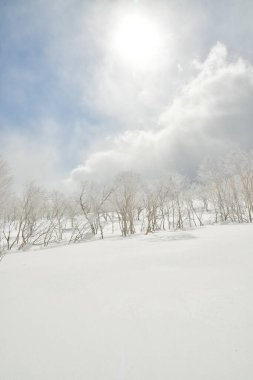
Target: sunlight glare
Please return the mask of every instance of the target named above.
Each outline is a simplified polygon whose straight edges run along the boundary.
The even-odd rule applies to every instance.
[[[162,45],[162,34],[157,25],[148,18],[144,16],[136,14],[130,15],[123,18],[115,29],[113,37],[113,47],[115,51],[121,58],[125,62],[133,67],[133,68],[142,69],[155,65],[157,61],[159,51]]]

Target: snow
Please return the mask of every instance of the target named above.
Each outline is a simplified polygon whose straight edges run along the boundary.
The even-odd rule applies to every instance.
[[[140,235],[129,238],[107,237],[104,241],[100,240],[62,247],[17,253],[6,255],[0,264],[0,303],[1,307],[0,352],[0,380],[52,380],[155,380],[252,380],[253,376],[253,238],[253,225],[225,225],[204,227],[196,230],[176,232],[162,232],[147,236]]]

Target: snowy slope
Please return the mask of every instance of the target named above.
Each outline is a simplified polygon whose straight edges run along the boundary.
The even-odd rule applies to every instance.
[[[104,241],[94,241],[81,244],[33,252],[20,252],[5,256],[0,265],[0,305],[1,309],[0,350],[0,380],[7,380],[66,380],[253,380],[253,228],[249,225],[234,226],[211,226],[195,231],[173,233],[169,232],[123,239],[107,237]]]

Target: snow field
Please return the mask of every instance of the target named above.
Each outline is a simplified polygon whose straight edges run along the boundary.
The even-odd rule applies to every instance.
[[[81,244],[35,251],[13,253],[5,256],[0,265],[0,294],[1,316],[0,343],[0,380],[9,380],[153,380],[252,380],[253,376],[253,243],[253,225],[230,225],[226,226],[210,226],[186,232],[162,232],[146,236],[141,235],[128,238],[113,237]]]

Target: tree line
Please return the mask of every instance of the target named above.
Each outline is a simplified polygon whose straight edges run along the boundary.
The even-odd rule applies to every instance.
[[[252,223],[253,217],[253,152],[237,151],[218,158],[206,160],[201,164],[197,177],[193,180],[177,173],[168,173],[161,178],[151,181],[143,180],[139,174],[131,172],[120,172],[111,182],[102,184],[94,181],[81,181],[77,189],[71,194],[58,191],[48,191],[37,184],[31,182],[24,187],[23,195],[19,196],[11,191],[12,178],[6,162],[0,156],[0,252],[5,252],[11,250],[23,250],[35,246],[46,247],[55,244],[77,243],[98,236],[103,239],[107,235],[119,232],[124,237],[138,233],[148,234],[161,230],[179,230],[193,228],[209,223]]]

